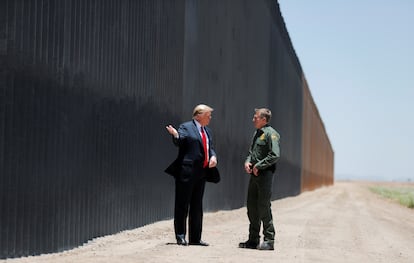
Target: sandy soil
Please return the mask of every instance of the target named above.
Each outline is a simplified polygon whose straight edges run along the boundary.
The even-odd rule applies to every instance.
[[[205,213],[203,236],[203,240],[210,243],[209,247],[190,246],[186,247],[175,245],[172,220],[158,222],[144,227],[93,240],[81,247],[61,253],[6,260],[0,262],[48,262],[52,263],[75,262],[89,263],[96,262],[126,263],[131,262],[256,262],[403,262],[414,263],[414,211],[370,192],[367,187],[376,183],[360,182],[336,182],[334,186],[326,187],[297,196],[274,201],[272,205],[277,235],[275,251],[262,251],[238,248],[238,243],[246,240],[248,227],[246,208],[230,211],[222,211],[211,213]]]

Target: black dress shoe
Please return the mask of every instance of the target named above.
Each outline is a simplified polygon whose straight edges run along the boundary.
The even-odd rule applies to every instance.
[[[188,246],[188,244],[186,240],[185,241],[185,236],[183,235],[176,235],[177,244],[179,245]]]
[[[209,244],[201,240],[198,242],[190,242],[189,245],[193,245],[204,246],[209,246]]]
[[[239,248],[257,249],[258,243],[253,242],[249,240],[248,241],[240,243],[239,244]]]
[[[259,250],[274,250],[274,244],[269,242],[264,242],[260,244],[257,248]]]

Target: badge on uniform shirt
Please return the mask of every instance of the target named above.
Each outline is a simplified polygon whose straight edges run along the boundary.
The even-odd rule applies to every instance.
[[[264,133],[258,138],[261,140],[265,140],[265,134]]]

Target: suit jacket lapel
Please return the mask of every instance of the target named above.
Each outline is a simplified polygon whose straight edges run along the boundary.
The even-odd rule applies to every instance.
[[[198,137],[199,141],[201,145],[201,147],[203,147],[202,138],[200,134],[200,132],[197,127],[197,125],[193,119],[193,132],[195,132]]]

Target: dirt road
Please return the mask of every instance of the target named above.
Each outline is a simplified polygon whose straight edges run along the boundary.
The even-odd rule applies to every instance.
[[[198,262],[356,262],[414,262],[414,210],[385,199],[369,191],[368,186],[375,183],[336,182],[334,186],[322,188],[314,191],[304,193],[298,196],[275,201],[272,204],[277,236],[275,251],[262,251],[237,248],[238,243],[246,240],[248,227],[246,208],[230,211],[223,211],[205,214],[203,235],[203,239],[211,244],[208,248],[194,246],[184,247],[175,245],[172,220],[164,221],[147,226],[94,240],[79,248],[61,253],[7,260],[5,262],[39,262],[46,263],[80,262],[84,263],[101,262],[121,263],[138,262]]]

